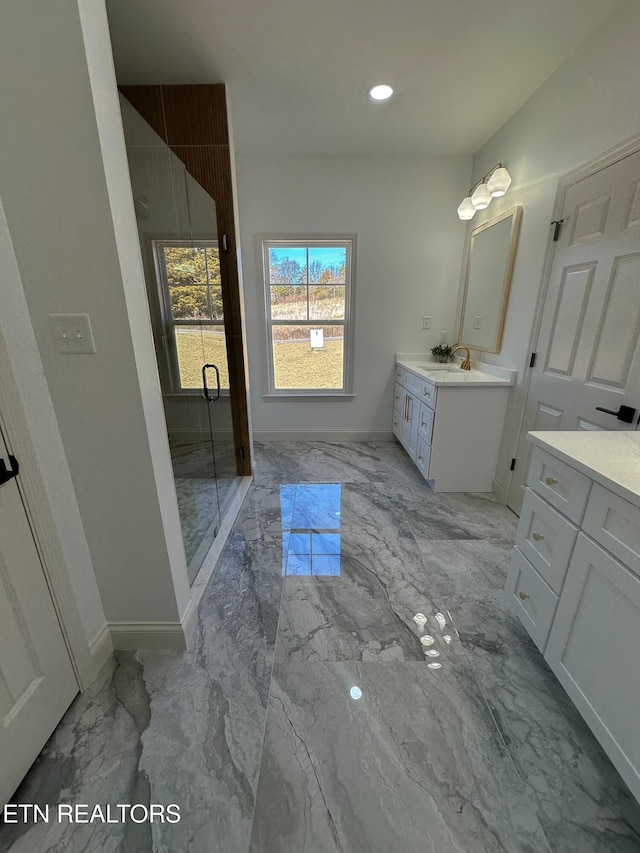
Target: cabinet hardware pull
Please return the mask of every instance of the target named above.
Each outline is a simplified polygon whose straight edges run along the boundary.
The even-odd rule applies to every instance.
[[[558,482],[557,478],[549,476],[550,477],[546,477],[545,481],[547,485],[551,486],[557,483]]]
[[[426,389],[424,389],[424,396],[430,397],[431,395],[430,391],[429,391]]]
[[[540,541],[544,539],[544,537],[543,535],[536,532],[534,532],[533,535],[533,539],[536,541]]]
[[[518,594],[520,599],[523,601],[527,600],[529,597],[529,595],[521,591]]]

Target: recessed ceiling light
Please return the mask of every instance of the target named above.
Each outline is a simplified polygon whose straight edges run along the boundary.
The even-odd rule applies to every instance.
[[[393,87],[387,84],[378,84],[369,89],[369,97],[375,100],[385,100],[389,98],[393,95],[394,91]]]

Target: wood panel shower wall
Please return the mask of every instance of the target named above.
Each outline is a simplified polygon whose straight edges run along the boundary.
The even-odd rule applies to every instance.
[[[231,158],[225,84],[198,85],[119,86],[123,95],[183,163],[190,174],[215,201],[218,236],[227,235],[228,251],[220,247],[220,263],[225,327],[230,383],[230,392],[237,472],[241,475],[251,475],[250,439],[247,398],[248,386],[245,359],[240,286],[236,244]]]

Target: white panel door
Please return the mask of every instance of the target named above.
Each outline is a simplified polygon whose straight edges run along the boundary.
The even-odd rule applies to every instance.
[[[78,691],[78,686],[51,597],[16,480],[12,479],[0,485],[0,807],[10,798]],[[9,470],[8,455],[3,437],[0,433],[0,455]]]
[[[531,450],[525,434],[531,430],[635,430],[638,412],[631,424],[596,409],[600,407],[617,412],[622,404],[640,410],[640,160],[640,151],[572,185],[567,191],[562,215],[563,223],[553,260],[537,345],[537,360],[532,372],[524,419],[516,456],[517,461],[509,492],[508,505],[519,513],[523,497],[523,482],[528,469]]]

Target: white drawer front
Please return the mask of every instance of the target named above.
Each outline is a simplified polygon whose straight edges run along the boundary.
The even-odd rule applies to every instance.
[[[396,382],[394,392],[394,408],[397,412],[401,412],[404,399],[403,394],[403,390],[402,386]]]
[[[423,381],[421,387],[419,394],[421,401],[434,410],[436,403],[436,394],[437,390],[436,386],[429,382]]]
[[[396,371],[396,382],[404,386],[405,382],[406,372],[402,367],[397,366]]]
[[[418,437],[416,458],[415,461],[418,468],[424,477],[428,480],[430,454],[431,448],[429,444],[422,438]]]
[[[405,388],[412,394],[417,397],[419,397],[422,385],[422,381],[420,377],[408,372],[406,372],[404,384]]]
[[[560,594],[573,548],[579,529],[527,487],[516,535],[516,543],[521,552],[531,563],[556,594]]]
[[[627,501],[598,484],[594,483],[583,523],[583,530],[640,576],[640,509]]]
[[[544,651],[559,598],[529,563],[517,548],[513,548],[505,590],[505,595],[508,606],[520,620],[529,634],[540,650]]]
[[[434,415],[434,410],[423,403],[420,404],[419,423],[419,437],[430,445],[433,427]]]
[[[591,480],[584,475],[540,448],[535,448],[533,453],[527,481],[527,485],[570,519],[578,525],[582,520],[591,488]]]

